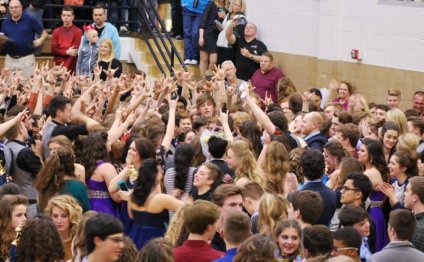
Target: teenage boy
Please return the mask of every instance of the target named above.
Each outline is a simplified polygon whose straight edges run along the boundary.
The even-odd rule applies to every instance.
[[[424,253],[424,177],[415,176],[410,179],[405,191],[404,196],[404,204],[406,208],[411,209],[415,216],[416,222],[415,231],[412,237],[411,241],[416,248]]]
[[[336,230],[333,234],[333,247],[332,256],[346,255],[352,258],[356,262],[361,262],[360,254],[359,253],[362,241],[361,236],[357,230],[353,227],[347,226]]]
[[[293,211],[289,210],[289,217],[297,220],[302,229],[309,226],[312,226],[318,219],[320,217],[323,210],[323,202],[322,198],[319,193],[310,190],[306,190],[302,191],[298,191],[288,196],[291,203]]]
[[[213,261],[216,262],[231,262],[237,254],[237,250],[241,243],[245,241],[251,234],[251,224],[250,219],[247,214],[241,211],[235,211],[229,213],[225,219],[224,222],[223,228],[221,232],[221,237],[225,240],[227,250],[225,255],[221,258]]]
[[[258,226],[259,216],[259,207],[260,199],[264,193],[264,191],[261,186],[257,183],[256,182],[252,182],[245,185],[243,195],[243,206],[250,215],[251,216],[252,226],[252,233],[256,234],[257,233],[259,232]]]
[[[174,258],[176,262],[209,262],[215,259],[222,257],[225,253],[212,249],[208,241],[210,241],[216,232],[216,225],[220,216],[218,207],[214,204],[208,201],[198,200],[191,205],[187,207],[184,212],[184,223],[185,227],[189,233],[188,239],[180,246],[173,249]]]

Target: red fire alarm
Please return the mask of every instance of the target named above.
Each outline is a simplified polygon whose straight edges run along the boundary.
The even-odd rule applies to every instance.
[[[351,52],[351,58],[356,60],[360,60],[361,59],[359,50],[357,49],[352,49]]]

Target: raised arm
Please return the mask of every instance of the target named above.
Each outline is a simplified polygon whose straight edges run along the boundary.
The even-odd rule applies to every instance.
[[[250,95],[247,89],[246,92],[246,102],[247,104],[250,108],[253,114],[257,120],[261,125],[268,133],[270,135],[274,134],[276,129],[275,125],[274,125],[266,114],[253,100],[250,96]]]

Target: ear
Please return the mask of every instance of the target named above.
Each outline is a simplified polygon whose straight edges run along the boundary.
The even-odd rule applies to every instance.
[[[96,246],[97,246],[101,245],[104,240],[103,241],[100,237],[96,236],[97,237],[94,237],[93,241],[95,245]]]
[[[300,219],[301,218],[300,211],[301,210],[294,210],[294,214],[296,219]]]
[[[208,178],[206,182],[208,186],[209,184],[210,186],[215,182],[213,181],[215,180],[211,179]]]
[[[222,228],[220,231],[220,236],[223,240],[224,238],[224,234],[225,236],[224,231]]]

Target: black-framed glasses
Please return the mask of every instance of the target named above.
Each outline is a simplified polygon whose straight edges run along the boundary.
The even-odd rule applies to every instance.
[[[341,192],[354,191],[358,191],[358,189],[347,187],[349,186],[344,186],[341,188]]]

